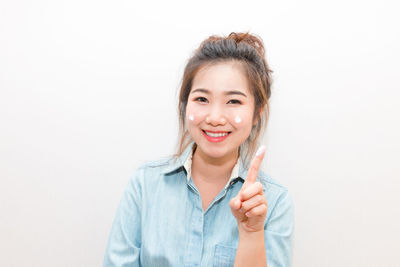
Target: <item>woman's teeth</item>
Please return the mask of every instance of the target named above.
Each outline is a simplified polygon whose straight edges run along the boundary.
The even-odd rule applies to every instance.
[[[211,137],[222,137],[228,135],[228,132],[222,133],[213,133],[205,131],[206,134]]]

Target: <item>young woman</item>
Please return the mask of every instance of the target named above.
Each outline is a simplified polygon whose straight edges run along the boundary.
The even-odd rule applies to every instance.
[[[288,191],[276,181],[259,169],[265,153],[265,147],[261,146],[255,154],[261,132],[268,118],[271,83],[270,70],[265,60],[263,43],[259,37],[246,33],[232,33],[226,37],[212,36],[202,42],[185,67],[179,99],[179,110],[181,133],[178,154],[174,157],[145,164],[138,169],[130,180],[122,198],[111,230],[104,260],[104,266],[251,266],[290,266],[293,228],[293,203]]]

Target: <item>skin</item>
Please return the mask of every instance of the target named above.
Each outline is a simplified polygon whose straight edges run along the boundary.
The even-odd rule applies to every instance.
[[[187,120],[188,131],[197,144],[202,157],[209,162],[216,162],[220,163],[232,160],[236,161],[238,154],[238,148],[247,138],[250,134],[252,128],[254,105],[254,98],[248,87],[248,82],[237,63],[220,63],[220,64],[209,66],[200,70],[194,78],[192,88],[188,98],[188,103],[186,109],[187,116],[194,115],[194,121]],[[202,130],[217,131],[226,131],[231,132],[230,136],[223,142],[215,143],[211,143],[204,138]],[[239,124],[234,121],[238,115],[243,121]]]
[[[239,155],[239,147],[249,137],[253,125],[258,122],[254,119],[254,97],[249,89],[247,79],[239,65],[234,62],[225,62],[203,68],[194,78],[186,109],[186,114],[194,114],[194,120],[187,119],[188,131],[197,145],[197,149],[194,153],[192,164],[192,177],[202,199],[203,210],[207,209],[215,197],[225,186],[236,163]],[[261,154],[253,159],[247,176],[241,190],[230,202],[231,212],[237,221],[239,233],[239,243],[234,266],[266,266],[266,261],[264,235],[264,223],[268,207],[261,183],[256,181],[257,174],[265,153]],[[203,130],[214,132],[218,131],[229,132],[228,137],[221,142],[210,142],[204,135]],[[243,120],[239,123],[235,122],[237,115]]]
[[[236,218],[238,224],[239,236],[239,243],[234,265],[235,267],[244,266],[267,266],[266,259],[264,233],[264,223],[268,208],[268,204],[263,192],[263,188],[261,183],[256,181],[258,171],[266,151],[263,151],[262,153],[254,158],[252,162],[246,179],[239,193],[230,202],[231,212]]]

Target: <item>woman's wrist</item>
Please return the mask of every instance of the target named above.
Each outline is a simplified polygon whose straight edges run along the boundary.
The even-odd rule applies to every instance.
[[[242,228],[243,227],[238,227],[239,237],[240,241],[242,239],[259,240],[263,240],[264,242],[264,230],[254,231],[248,231]]]
[[[256,231],[247,231],[239,228],[239,240],[238,249],[236,255],[235,263],[235,267],[250,266],[267,266],[266,259],[266,255],[264,234],[264,230]]]

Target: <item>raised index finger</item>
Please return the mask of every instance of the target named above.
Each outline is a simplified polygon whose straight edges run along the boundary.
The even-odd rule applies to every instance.
[[[265,154],[265,146],[262,146],[257,150],[256,155],[252,161],[248,172],[247,175],[245,182],[251,184],[256,182],[258,171],[261,165],[261,163]]]

